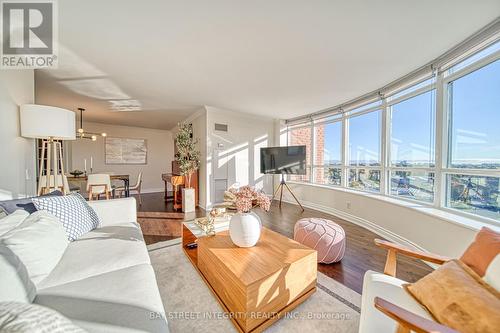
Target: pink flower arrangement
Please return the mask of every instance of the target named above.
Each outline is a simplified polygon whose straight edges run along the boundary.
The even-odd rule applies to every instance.
[[[232,188],[228,191],[235,195],[236,198],[235,201],[236,210],[240,213],[247,213],[255,207],[259,207],[267,212],[270,208],[271,202],[264,192],[258,191],[254,188],[250,186],[244,186],[238,189]]]

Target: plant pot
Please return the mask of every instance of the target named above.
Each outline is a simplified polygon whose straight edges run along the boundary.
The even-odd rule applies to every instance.
[[[182,211],[185,212],[194,212],[195,210],[195,189],[191,188],[183,188],[182,191]]]
[[[261,234],[262,225],[259,216],[252,212],[247,213],[238,213],[232,216],[230,221],[229,230],[230,237],[233,243],[239,247],[253,247],[257,243],[259,239]]]

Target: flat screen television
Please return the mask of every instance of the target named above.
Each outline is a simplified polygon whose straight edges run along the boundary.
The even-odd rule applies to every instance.
[[[271,147],[260,149],[261,173],[266,174],[285,174],[306,175],[306,145],[302,146]]]

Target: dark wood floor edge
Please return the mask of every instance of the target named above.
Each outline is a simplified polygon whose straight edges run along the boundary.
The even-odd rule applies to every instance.
[[[319,283],[317,283],[317,287],[326,293],[339,301],[350,308],[358,313],[362,312],[361,311],[360,307],[357,306],[344,298],[333,291],[327,287]],[[347,287],[343,285],[344,287],[349,288]],[[351,290],[353,289],[348,288]]]
[[[162,249],[168,248],[173,246],[180,245],[181,243],[181,241],[171,244],[156,248],[152,249],[148,249],[148,252],[152,252]],[[180,238],[179,239],[180,241]]]
[[[382,227],[375,223],[365,219],[334,208],[322,205],[318,205],[305,201],[301,201],[302,206],[309,209],[335,216],[348,222],[366,229],[385,239],[400,245],[406,246],[414,250],[425,252],[431,252],[400,235]],[[418,260],[433,269],[437,267],[422,260],[418,259]],[[297,203],[283,199],[282,201],[298,207]]]

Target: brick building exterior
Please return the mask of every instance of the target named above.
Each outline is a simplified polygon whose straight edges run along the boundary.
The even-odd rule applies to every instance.
[[[296,175],[290,176],[290,180],[303,181],[309,181],[310,177],[311,153],[312,136],[313,134],[311,127],[301,127],[303,128],[291,129],[288,133],[288,145],[305,145],[307,154],[306,159],[307,171],[307,175]],[[315,125],[315,148],[314,165],[323,165],[324,161],[324,125]],[[314,182],[321,184],[325,182],[324,177],[324,168],[316,168],[314,174]]]

